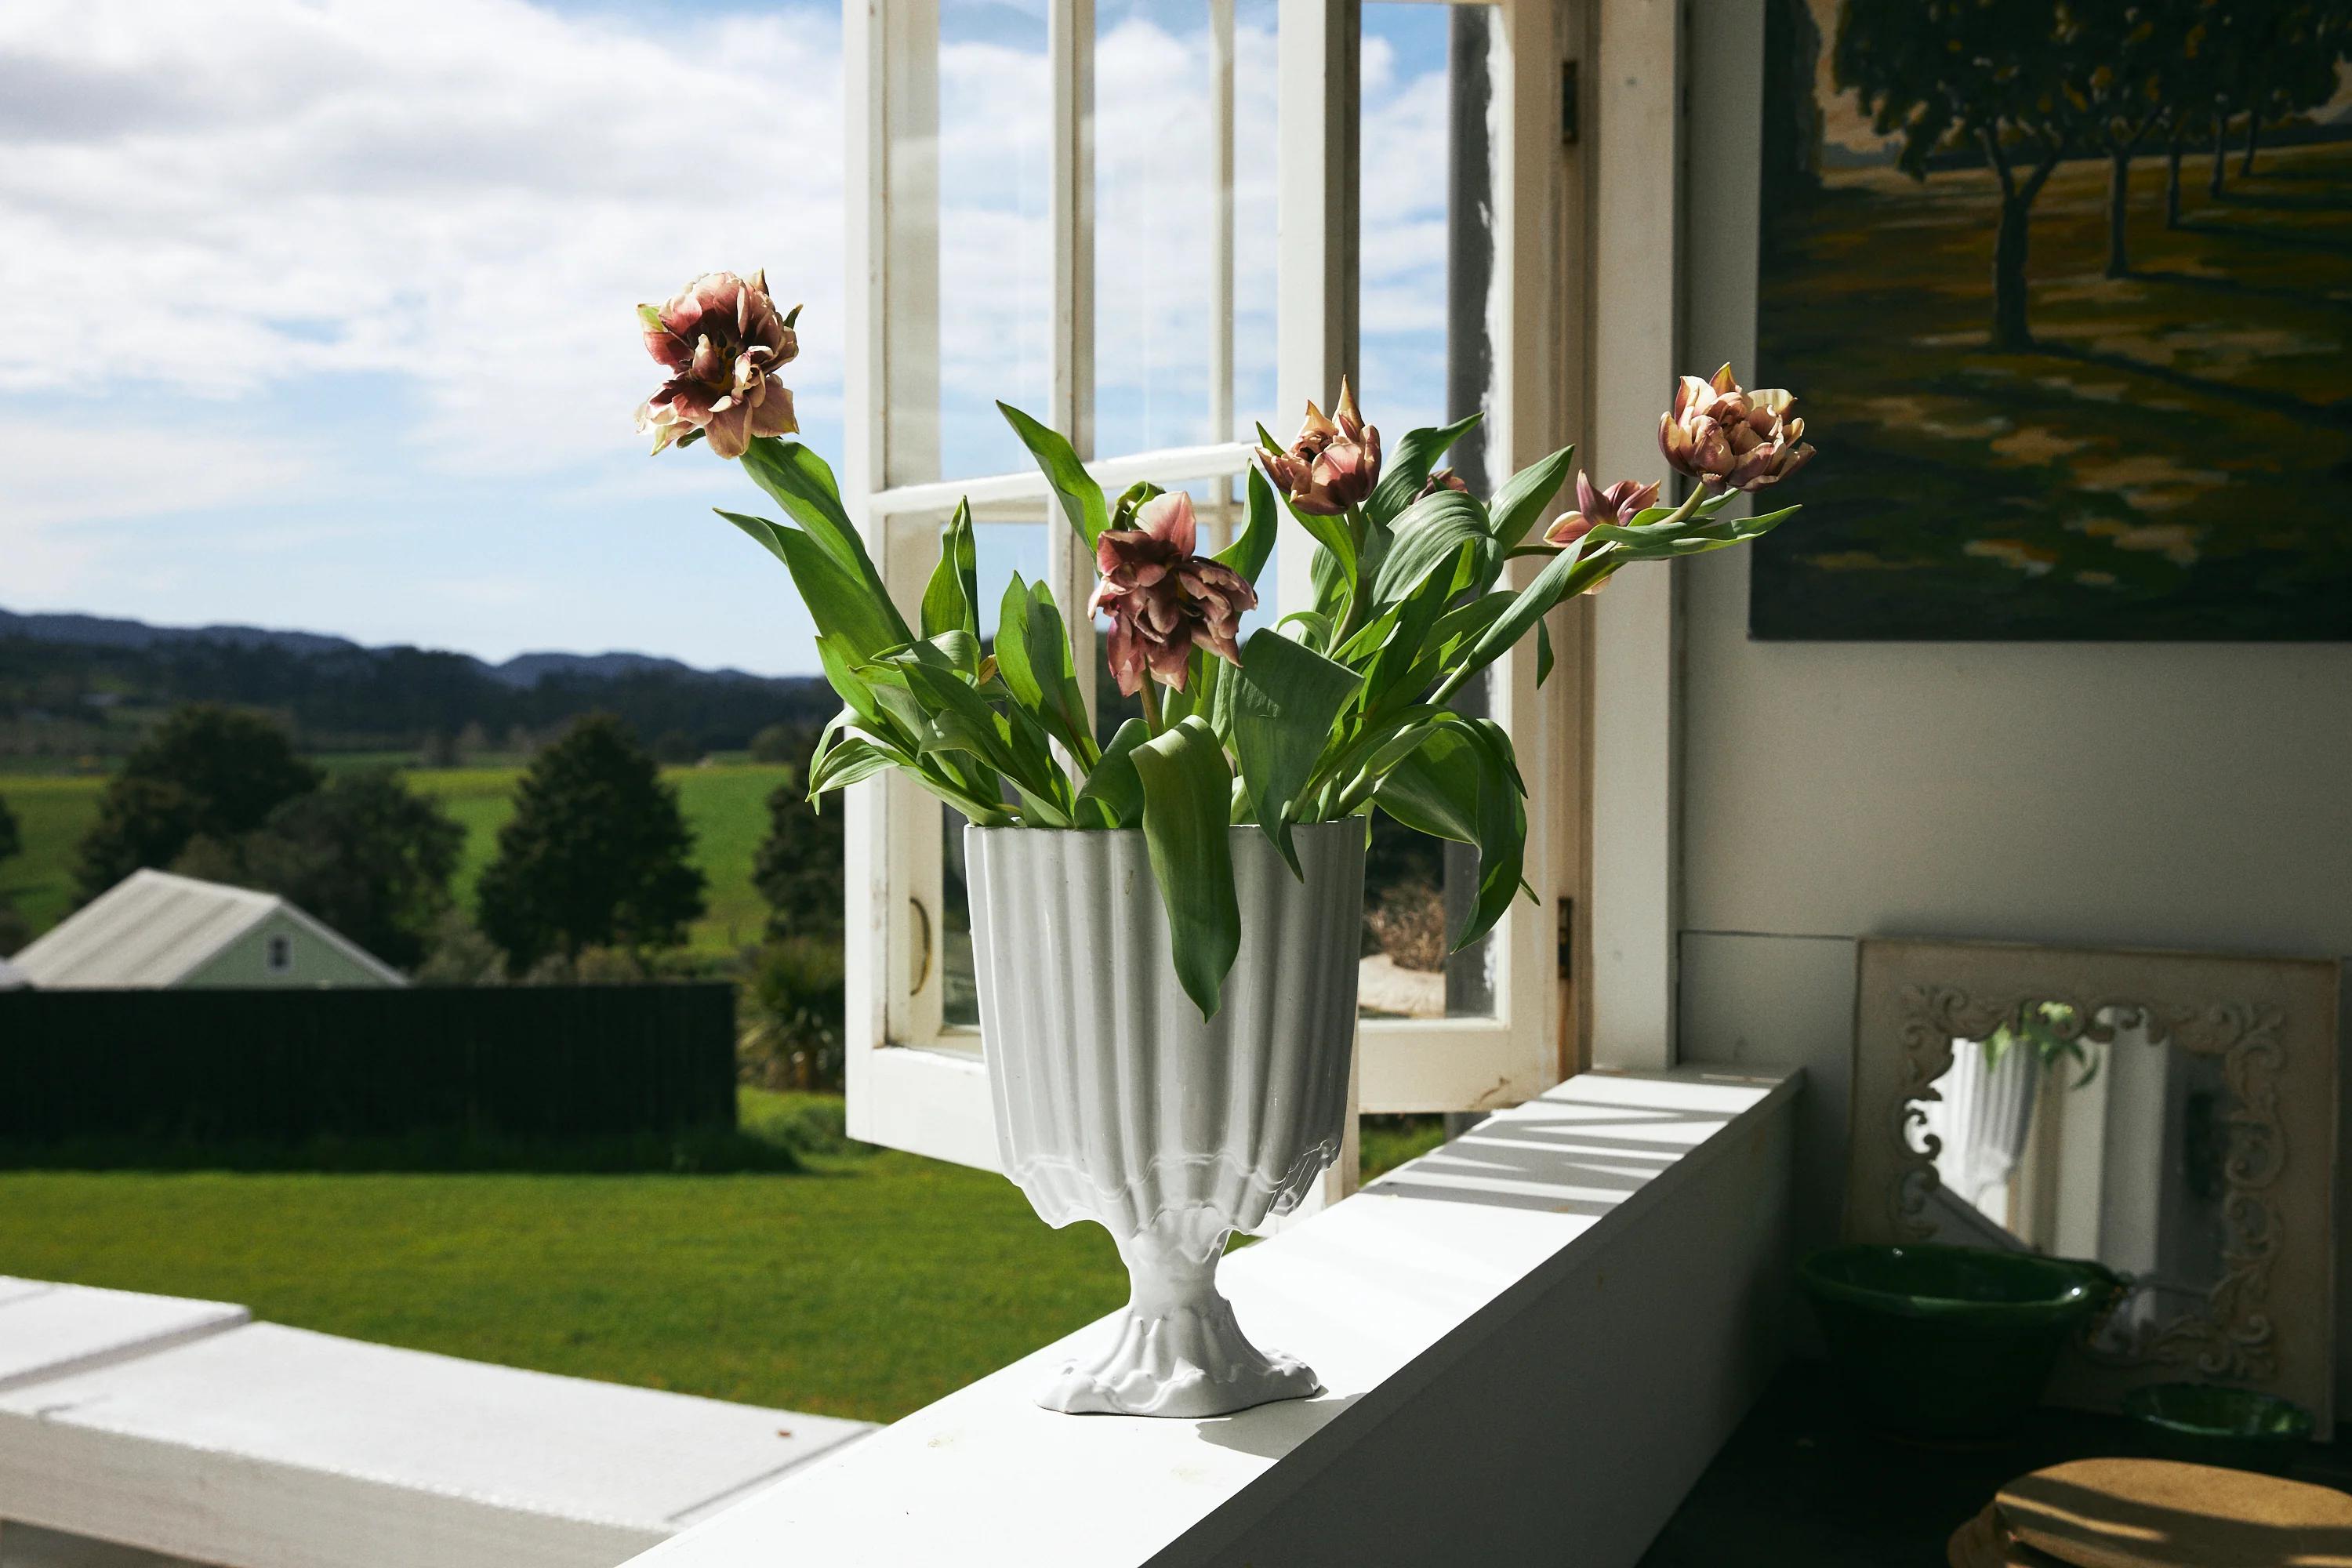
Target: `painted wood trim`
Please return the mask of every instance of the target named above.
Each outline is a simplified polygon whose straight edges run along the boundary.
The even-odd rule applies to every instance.
[[[1677,570],[1670,566],[1620,574],[1590,607],[1591,837],[1588,864],[1591,963],[1587,973],[1591,1059],[1604,1066],[1661,1068],[1674,1061],[1675,942],[1678,920],[1677,641],[1675,612]],[[1592,110],[1594,210],[1608,216],[1592,232],[1595,309],[1590,339],[1596,373],[1588,465],[1598,474],[1645,474],[1658,470],[1655,420],[1678,367],[1683,17],[1679,0],[1598,0],[1597,65],[1587,74]]]
[[[858,1568],[946,1561],[984,1568],[1460,1560],[1466,1541],[1480,1562],[1551,1561],[1564,1552],[1594,1568],[1630,1568],[1781,1360],[1779,1320],[1797,1079],[1689,1072],[1579,1076],[1303,1224],[1226,1258],[1220,1281],[1252,1337],[1301,1353],[1326,1380],[1327,1394],[1207,1422],[1066,1417],[1036,1408],[1033,1390],[1111,1318],[1035,1352],[644,1555],[640,1568],[742,1568],[803,1561]]]

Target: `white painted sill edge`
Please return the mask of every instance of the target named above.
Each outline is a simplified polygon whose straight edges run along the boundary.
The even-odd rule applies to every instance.
[[[632,1560],[633,1568],[767,1568],[788,1563],[1115,1568],[1142,1563],[1405,1562],[1451,1542],[1441,1561],[1559,1561],[1573,1537],[1578,1563],[1632,1564],[1780,1361],[1796,1073],[1758,1077],[1685,1068],[1654,1073],[1589,1072],[1488,1121],[1309,1221],[1229,1257],[1220,1279],[1255,1342],[1304,1355],[1327,1384],[1323,1396],[1203,1422],[1052,1415],[1030,1396],[1077,1342],[1108,1332],[1108,1318],[968,1386]]]

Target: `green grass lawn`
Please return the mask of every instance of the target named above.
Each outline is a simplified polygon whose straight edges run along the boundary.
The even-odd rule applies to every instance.
[[[910,1411],[1121,1305],[1127,1280],[1109,1237],[1092,1224],[1049,1231],[1002,1177],[904,1154],[843,1144],[796,1136],[807,1170],[794,1174],[628,1175],[0,1171],[0,1273],[237,1302],[271,1321],[501,1363],[825,1414],[887,1421]],[[822,1127],[837,1113],[838,1100],[742,1090],[744,1128],[781,1138],[783,1122]],[[1381,1118],[1365,1129],[1368,1171],[1434,1143],[1436,1118]]]
[[[696,837],[695,860],[707,878],[708,912],[692,929],[689,944],[698,953],[728,953],[760,936],[767,911],[751,881],[752,861],[767,830],[765,798],[791,772],[781,765],[731,763],[705,767],[667,767],[663,775],[678,788],[683,811]],[[0,775],[0,794],[19,819],[26,853],[0,865],[0,894],[12,899],[38,935],[73,907],[75,849],[95,816],[104,777],[29,774]],[[469,907],[475,883],[496,852],[496,834],[512,814],[512,794],[520,768],[503,766],[409,771],[411,787],[436,796],[468,833],[455,886],[460,900]]]
[[[2027,276],[2032,348],[2000,352],[1989,346],[1994,184],[1984,171],[1937,171],[1922,184],[1884,168],[1832,173],[1821,200],[1783,215],[1761,275],[1759,376],[1796,391],[1821,458],[1772,496],[1807,510],[1755,548],[1757,630],[1791,637],[2342,637],[2352,624],[2352,537],[2328,497],[2352,471],[2352,433],[2340,383],[2352,346],[2352,142],[2263,150],[2250,179],[2231,172],[2221,199],[2208,196],[2201,156],[2185,167],[2181,225],[2164,226],[2162,157],[2143,155],[2131,168],[2128,276],[2106,277],[2107,169],[2103,158],[2063,163],[2032,209]]]
[[[23,848],[21,856],[0,861],[0,897],[8,900],[28,922],[35,935],[55,924],[72,908],[76,855],[80,839],[95,817],[98,795],[105,782],[102,778],[63,774],[10,774],[0,777],[0,795],[18,821]]]
[[[887,1420],[917,1408],[1121,1304],[1126,1279],[1109,1238],[1092,1225],[1049,1231],[1002,1177],[893,1152],[810,1153],[804,1173],[721,1175],[183,1173],[0,1172],[0,1273],[241,1302],[264,1320],[475,1359],[824,1414]],[[747,1090],[747,1123],[793,1102]]]

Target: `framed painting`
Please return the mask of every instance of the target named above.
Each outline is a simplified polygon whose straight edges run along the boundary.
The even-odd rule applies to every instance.
[[[1807,503],[1803,521],[1759,542],[1751,575],[1750,635],[1764,639],[2352,640],[2352,7],[2327,0],[2164,0],[2095,7],[2018,0],[1948,6],[1905,0],[1768,0],[1758,382],[1794,388],[1823,457],[1773,499]]]

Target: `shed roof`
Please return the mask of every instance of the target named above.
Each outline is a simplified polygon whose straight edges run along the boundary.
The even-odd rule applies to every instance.
[[[277,895],[141,868],[18,952],[13,962],[27,981],[39,987],[164,987],[178,984],[272,915],[282,913],[390,984],[406,984],[401,973]]]

